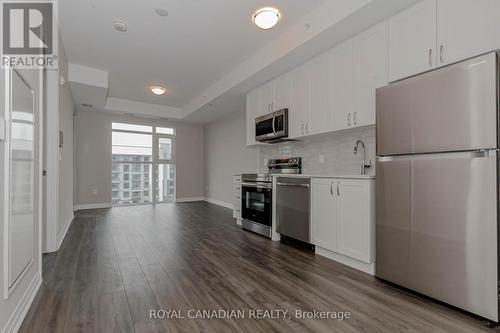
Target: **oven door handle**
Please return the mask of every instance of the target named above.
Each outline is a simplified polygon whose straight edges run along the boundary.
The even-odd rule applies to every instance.
[[[264,183],[241,183],[241,186],[251,187],[258,188],[266,188],[271,189],[272,187],[272,185],[267,183],[263,184]]]

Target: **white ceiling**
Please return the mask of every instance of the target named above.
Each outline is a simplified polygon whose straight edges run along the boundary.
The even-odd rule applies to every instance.
[[[64,45],[70,62],[109,71],[109,97],[146,103],[158,104],[178,108],[183,107],[242,62],[275,39],[303,17],[326,1],[332,2],[336,0],[117,0],[83,1],[79,0],[61,0],[60,5],[60,27]],[[250,17],[255,10],[265,6],[274,6],[282,12],[282,19],[275,29],[264,32],[253,25]],[[146,88],[151,83],[164,84],[169,91],[166,95],[159,97],[152,95]],[[128,22],[128,31],[122,34],[114,29],[111,21],[116,18]],[[155,15],[154,8],[164,8],[169,14],[166,18]]]

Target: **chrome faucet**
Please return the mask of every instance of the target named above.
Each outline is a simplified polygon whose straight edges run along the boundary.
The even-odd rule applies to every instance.
[[[361,174],[364,175],[366,174],[366,169],[372,167],[372,163],[371,159],[367,165],[366,160],[366,150],[365,143],[361,140],[357,140],[353,151],[355,155],[356,153],[357,155],[359,146],[360,144],[363,149],[363,160],[361,166]]]

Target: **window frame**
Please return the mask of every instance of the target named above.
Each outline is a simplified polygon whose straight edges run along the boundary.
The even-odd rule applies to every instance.
[[[170,203],[176,201],[177,180],[176,173],[177,170],[176,165],[176,128],[157,124],[147,125],[126,122],[114,121],[111,124],[111,133],[118,132],[132,134],[151,135],[152,147],[152,155],[150,161],[118,161],[112,160],[112,163],[123,164],[145,164],[150,165],[149,170],[151,177],[150,187],[151,191],[151,196],[149,202],[139,203],[127,203],[113,204],[113,206],[124,206],[143,205],[161,203]],[[157,186],[158,186],[156,178],[156,168],[163,164],[172,164],[174,167],[174,191],[172,200],[165,201],[157,200],[156,195]],[[161,138],[166,138],[170,139],[172,143],[171,150],[171,159],[160,159],[159,154],[159,143]],[[119,129],[113,129],[113,123],[135,125],[147,127],[151,127],[153,131],[142,131]],[[170,128],[173,130],[173,134],[169,134],[157,133],[155,129],[160,128]],[[133,177],[129,177],[129,188],[126,190],[130,191],[128,200],[132,200],[132,191],[139,191],[132,188]],[[131,167],[127,173],[134,174]],[[111,154],[111,160],[113,155]]]

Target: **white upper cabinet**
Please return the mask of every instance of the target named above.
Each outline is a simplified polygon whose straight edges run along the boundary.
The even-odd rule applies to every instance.
[[[489,52],[500,48],[500,1],[496,0],[424,0],[398,15],[388,20],[388,37],[389,81],[394,81],[421,73],[442,66],[457,62]]]
[[[355,100],[355,89],[356,85],[354,73],[353,40],[349,40],[334,48],[330,53],[331,65],[330,69],[331,81],[330,90],[325,97],[331,98],[333,124],[329,130],[338,130],[347,128],[354,125]]]
[[[437,4],[437,35],[438,65],[444,65],[456,62],[488,52],[495,50],[500,48],[500,0],[438,0]]]
[[[299,138],[306,135],[306,125],[309,121],[310,111],[310,91],[309,87],[310,81],[309,70],[308,63],[297,68],[291,72],[292,90],[292,99],[291,108],[289,114],[289,138]]]
[[[262,99],[261,101],[262,95],[262,90],[259,88],[252,91],[247,95],[246,102],[246,126],[247,124],[246,133],[246,142],[247,146],[254,145],[256,144],[255,137],[255,119],[261,113]]]
[[[317,57],[309,62],[310,82],[310,121],[306,122],[305,129],[306,135],[322,133],[333,130],[333,115],[331,101],[331,79],[329,74],[330,60],[330,53],[328,52]]]
[[[354,90],[356,95],[355,98],[355,107],[352,121],[354,126],[362,126],[375,124],[376,102],[376,89],[384,86],[388,84],[387,71],[387,28],[386,24],[381,24],[371,29],[357,37],[354,42],[354,69],[356,86]]]
[[[261,116],[266,114],[272,112],[291,107],[292,93],[292,89],[291,74],[285,74],[266,84],[260,88],[262,96],[261,99],[261,108],[259,114]]]
[[[277,111],[283,109],[291,109],[292,93],[292,85],[291,72],[281,76],[274,80],[274,97],[271,105],[272,107],[272,111]]]
[[[436,0],[423,0],[405,11],[390,19],[388,23],[388,47],[389,69],[389,81],[394,81],[433,69],[437,66],[436,37],[436,5]],[[471,0],[467,1],[476,2]]]
[[[272,81],[261,87],[261,108],[257,116],[261,116],[271,112],[272,111],[274,96],[274,82]]]

